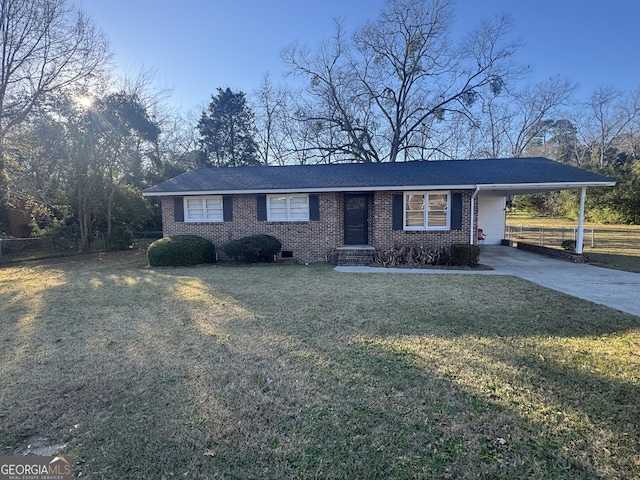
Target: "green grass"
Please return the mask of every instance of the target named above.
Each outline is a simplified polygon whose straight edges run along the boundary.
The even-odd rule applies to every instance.
[[[62,451],[74,461],[74,474],[83,478],[380,478],[628,479],[640,477],[640,319],[509,277],[461,275],[364,275],[337,273],[327,266],[267,266],[148,269],[143,254],[133,252],[22,263],[0,268],[0,455],[10,455],[35,443],[64,444]]]

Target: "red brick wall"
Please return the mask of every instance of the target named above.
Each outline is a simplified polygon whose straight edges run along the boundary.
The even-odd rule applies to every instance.
[[[184,234],[199,235],[212,241],[216,247],[219,257],[223,257],[222,246],[231,240],[254,234],[270,234],[282,242],[282,250],[292,251],[295,258],[301,262],[312,262],[325,261],[335,247],[342,243],[341,219],[336,219],[334,212],[341,212],[341,195],[337,193],[323,193],[319,197],[320,220],[304,222],[269,222],[257,220],[257,202],[256,195],[233,195],[233,221],[212,223],[174,222],[174,197],[162,197],[163,232],[165,236]]]
[[[269,222],[257,220],[257,202],[256,195],[233,195],[233,222],[206,223],[174,222],[174,197],[162,197],[163,232],[165,236],[184,234],[198,235],[213,241],[219,255],[223,256],[221,247],[231,240],[254,234],[269,234],[279,239],[282,243],[282,249],[293,251],[294,258],[301,262],[327,261],[335,248],[343,244],[343,193],[319,193],[320,220],[304,222]],[[371,195],[369,203],[369,243],[381,251],[402,243],[431,245],[437,247],[469,242],[469,214],[471,191],[463,191],[463,229],[458,231],[432,231],[418,232],[414,231],[392,230],[392,202],[393,194],[402,192],[376,192]]]
[[[370,244],[380,250],[388,249],[397,245],[408,244],[418,244],[436,247],[447,247],[456,243],[469,243],[469,219],[471,191],[452,191],[451,193],[463,193],[462,226],[462,230],[422,231],[392,230],[392,199],[394,194],[403,192],[376,192],[373,203],[370,207],[372,213],[370,221]]]

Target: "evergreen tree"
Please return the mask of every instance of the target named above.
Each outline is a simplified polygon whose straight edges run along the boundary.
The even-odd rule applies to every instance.
[[[201,152],[200,163],[206,166],[214,166],[218,167],[227,166],[247,166],[260,164],[257,154],[257,147],[253,136],[254,130],[254,115],[247,103],[244,92],[235,93],[228,88],[224,90],[219,87],[217,96],[213,96],[207,111],[203,112],[198,125]]]

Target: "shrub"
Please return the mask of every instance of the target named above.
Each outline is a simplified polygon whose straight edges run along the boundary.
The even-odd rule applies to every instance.
[[[122,226],[114,226],[112,233],[111,242],[109,246],[110,250],[127,250],[133,246],[134,242],[133,232],[129,229]]]
[[[178,235],[171,237],[166,237],[155,241],[149,245],[147,252],[148,261],[151,266],[188,266],[206,263],[215,263],[215,247],[210,241],[198,236],[190,235]]]
[[[561,244],[562,248],[567,251],[575,251],[576,247],[576,241],[574,240],[563,240]]]
[[[281,242],[277,239],[269,235],[252,235],[228,242],[223,248],[224,253],[237,261],[242,260],[248,263],[269,262],[273,261],[273,257],[281,250]]]
[[[414,266],[437,265],[445,265],[449,258],[447,252],[442,248],[437,248],[421,245],[399,245],[388,250],[377,252],[374,259],[376,263],[381,264],[386,267],[399,265]]]
[[[480,248],[476,245],[462,244],[454,244],[451,248],[451,260],[454,265],[467,266],[473,266],[479,263]]]

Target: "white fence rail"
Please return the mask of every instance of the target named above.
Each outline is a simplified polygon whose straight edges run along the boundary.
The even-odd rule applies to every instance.
[[[577,241],[578,228],[549,227],[533,226],[506,226],[505,238],[509,240],[520,241],[545,246],[556,247],[560,247],[563,241],[568,240]],[[584,246],[596,247],[596,230],[592,228],[588,229],[584,228]]]
[[[640,226],[610,225],[591,225],[584,229],[583,247],[612,252],[618,252],[626,254],[640,255]],[[577,228],[572,226],[562,227],[556,227],[536,225],[510,225],[505,228],[505,238],[515,241],[519,241],[549,247],[561,248],[562,242],[566,240],[575,240],[577,236]]]

